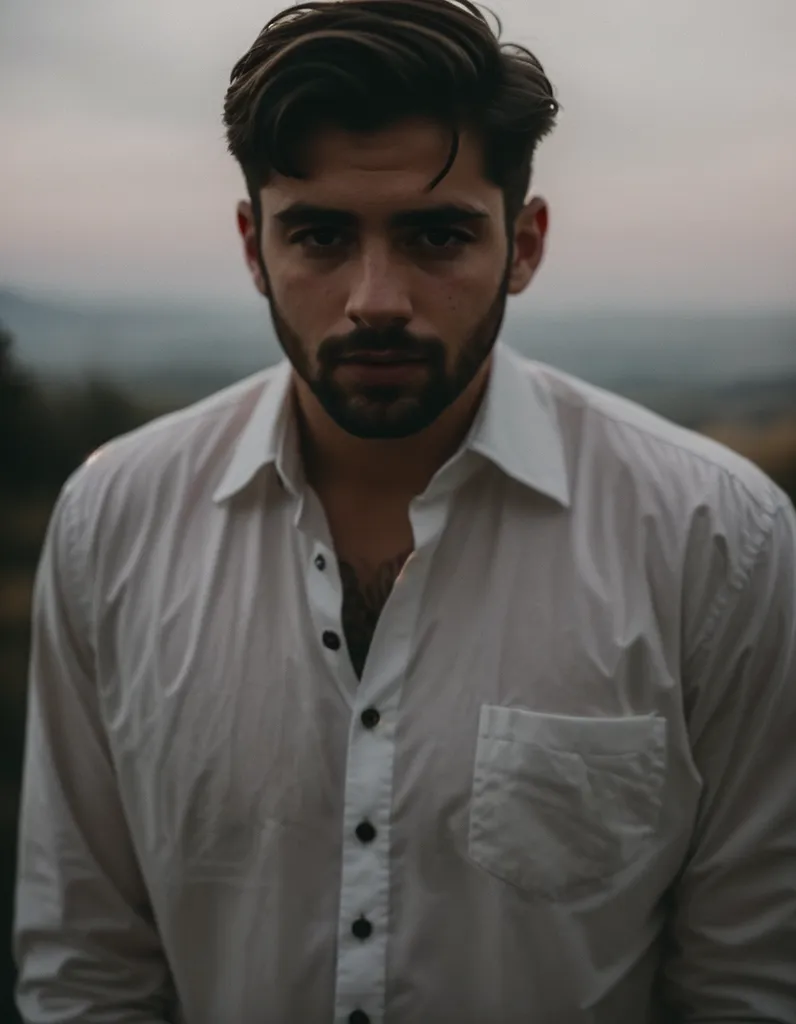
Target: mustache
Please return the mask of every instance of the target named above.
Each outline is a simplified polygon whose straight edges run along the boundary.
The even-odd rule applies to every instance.
[[[400,326],[382,328],[357,328],[345,336],[327,338],[320,346],[318,352],[318,360],[324,364],[338,363],[356,354],[390,352],[405,356],[407,359],[438,358],[443,349],[440,339],[418,337]]]

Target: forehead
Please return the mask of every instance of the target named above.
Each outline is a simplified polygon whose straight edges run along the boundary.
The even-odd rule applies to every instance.
[[[498,214],[502,199],[500,189],[485,178],[482,144],[473,132],[461,132],[456,160],[444,178],[429,192],[428,187],[446,165],[452,142],[452,134],[433,122],[409,120],[372,133],[354,132],[328,125],[313,136],[303,152],[304,180],[275,175],[262,192],[263,204],[272,213],[297,200],[355,210],[396,209],[406,205],[417,207],[451,201],[477,200]]]

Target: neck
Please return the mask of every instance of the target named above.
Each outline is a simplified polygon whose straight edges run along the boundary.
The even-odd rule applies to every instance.
[[[382,501],[408,501],[425,490],[434,475],[458,449],[470,428],[483,398],[492,361],[488,359],[462,394],[425,430],[407,438],[384,440],[361,439],[347,433],[330,418],[305,382],[294,374],[294,389],[305,471],[309,484],[317,490],[337,489],[372,496]]]

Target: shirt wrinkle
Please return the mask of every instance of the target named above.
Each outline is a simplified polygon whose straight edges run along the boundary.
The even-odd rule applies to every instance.
[[[745,498],[753,503],[759,512],[764,514],[780,507],[790,508],[791,502],[772,480],[764,477],[756,465],[745,457],[706,437],[672,424],[660,416],[594,385],[586,385],[567,374],[557,371],[538,363],[532,363],[543,372],[552,390],[563,402],[570,403],[632,434],[646,437],[662,447],[667,447],[692,461],[699,462],[712,471],[717,471],[731,482],[743,488]],[[624,417],[595,404],[595,397],[612,404],[625,412]],[[628,419],[627,409],[632,409],[637,416],[641,414],[646,423]],[[709,457],[694,444],[694,440],[712,450],[713,458]],[[730,468],[717,459],[719,452],[734,465]],[[754,488],[744,478],[750,474],[755,483]],[[570,389],[581,388],[580,394]],[[764,479],[767,486],[760,487]],[[564,384],[571,386],[565,389]]]
[[[796,516],[784,495],[751,463],[626,401],[497,346],[484,402],[463,445],[409,510],[419,553],[394,581],[358,679],[343,638],[341,581],[326,518],[302,476],[287,362],[105,446],[69,480],[56,507],[42,556],[35,606],[14,931],[19,973],[17,997],[25,1024],[166,1024],[151,1008],[173,1004],[178,1024],[445,1024],[666,1024],[669,1006],[685,1024],[752,1017],[769,1024],[796,1019],[796,831],[791,808],[796,774]]]
[[[761,508],[761,514],[765,516],[765,521],[753,524],[756,528],[755,538],[751,539],[749,530],[741,530],[740,537],[742,546],[737,569],[717,595],[714,604],[707,614],[703,633],[696,643],[689,662],[697,660],[701,653],[708,648],[713,640],[723,615],[733,597],[739,594],[748,586],[757,563],[771,542],[776,515],[767,508]]]

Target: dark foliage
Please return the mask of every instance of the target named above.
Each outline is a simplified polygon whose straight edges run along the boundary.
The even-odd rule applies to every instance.
[[[19,783],[24,734],[26,669],[29,645],[29,605],[32,581],[50,510],[65,480],[93,450],[113,437],[139,426],[155,413],[136,404],[112,384],[96,379],[55,390],[43,388],[14,358],[12,337],[0,324],[0,925],[4,937],[0,943],[0,1022],[11,1024],[18,1020],[12,998],[13,974],[9,944],[12,907]]]

